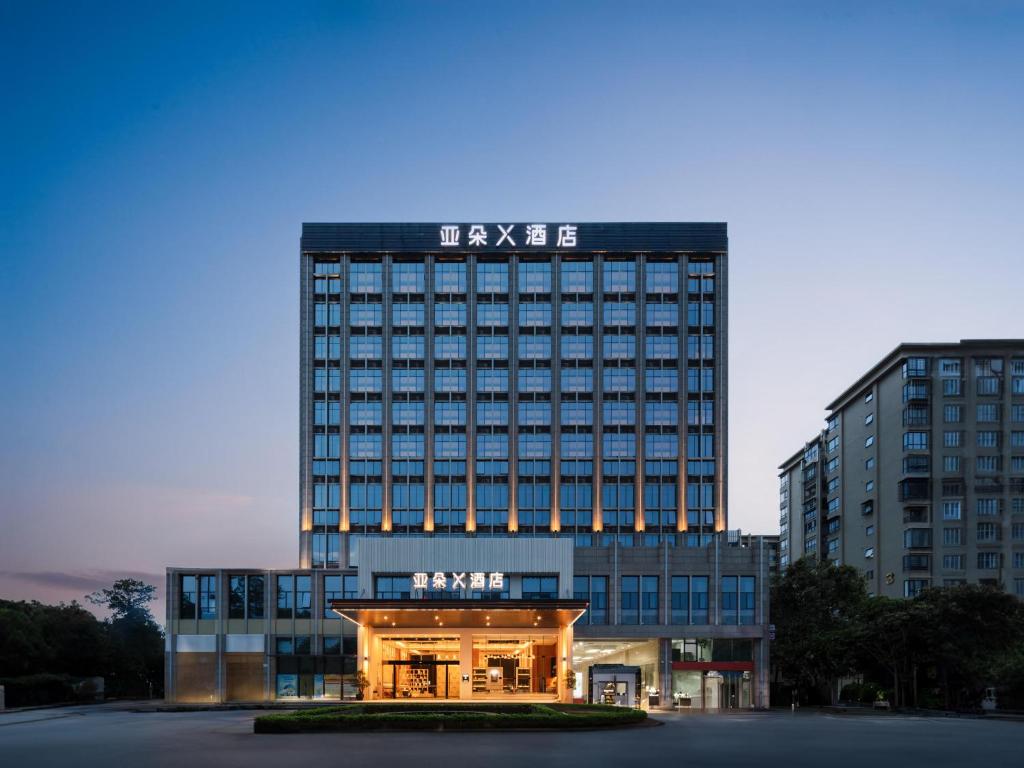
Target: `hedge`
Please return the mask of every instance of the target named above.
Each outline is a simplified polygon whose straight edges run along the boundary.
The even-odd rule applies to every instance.
[[[644,711],[603,705],[489,704],[482,702],[478,704],[422,704],[418,705],[358,704],[327,707],[257,717],[254,722],[254,733],[290,733],[394,730],[572,729],[591,729],[635,724],[644,721],[647,716]]]

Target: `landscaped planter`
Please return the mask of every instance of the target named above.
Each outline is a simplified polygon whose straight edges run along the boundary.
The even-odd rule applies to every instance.
[[[542,729],[565,730],[603,728],[633,725],[643,722],[647,716],[644,711],[602,705],[491,704],[481,702],[461,704],[354,704],[260,716],[254,720],[254,733],[287,733],[386,730],[437,730]]]

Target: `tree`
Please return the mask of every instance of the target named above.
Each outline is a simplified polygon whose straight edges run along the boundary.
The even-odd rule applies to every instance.
[[[924,590],[914,601],[918,615],[916,629],[919,662],[933,667],[946,709],[955,706],[976,706],[983,688],[996,682],[995,670],[1006,657],[1009,650],[1015,648],[1024,634],[1024,607],[1018,599],[993,586],[961,585],[956,587]]]
[[[115,582],[111,588],[92,593],[86,597],[93,604],[107,608],[112,615],[104,623],[111,655],[107,685],[108,690],[115,696],[134,697],[158,694],[162,691],[163,649],[163,633],[150,612],[148,604],[154,599],[156,588],[136,579],[122,579]]]
[[[771,648],[773,664],[784,679],[800,691],[821,694],[828,689],[827,699],[834,699],[833,680],[853,670],[856,657],[854,641],[858,612],[867,598],[863,580],[855,568],[802,558],[791,565],[773,583],[771,593],[772,620],[776,627],[776,639]]]
[[[853,634],[862,669],[874,663],[881,667],[890,675],[893,687],[892,703],[893,707],[901,705],[902,687],[911,664],[912,650],[914,646],[914,633],[921,611],[911,600],[876,597],[865,601],[860,608]]]
[[[110,611],[113,619],[121,619],[130,617],[141,618],[143,614],[153,620],[148,605],[155,597],[156,587],[134,579],[127,578],[115,581],[112,587],[91,593],[85,597],[92,604],[106,608]]]

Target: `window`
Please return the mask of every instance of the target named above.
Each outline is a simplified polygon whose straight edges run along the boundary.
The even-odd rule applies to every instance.
[[[705,625],[709,623],[708,608],[709,604],[708,597],[708,576],[692,576],[690,580],[691,582],[691,623],[698,625]]]
[[[689,623],[689,578],[686,576],[671,576],[671,623],[681,625]]]
[[[839,444],[839,437],[837,436],[832,438],[828,441],[826,445],[826,449],[827,453],[832,453],[838,448]]]
[[[925,589],[927,589],[930,583],[928,579],[910,579],[904,581],[904,596],[908,598],[916,597],[919,594]]]
[[[945,405],[943,410],[944,418],[944,423],[961,423],[963,420],[962,411],[963,413],[963,406],[959,405]]]
[[[407,574],[386,575],[379,575],[375,577],[375,597],[379,600],[383,599],[387,600],[410,599],[411,595],[411,577]]]
[[[204,620],[212,620],[217,618],[216,591],[216,576],[199,576],[199,619]]]
[[[874,487],[874,481],[872,480],[868,480],[865,484],[865,492],[869,492],[873,491]]]
[[[658,610],[659,604],[658,576],[643,576],[641,580],[642,591],[641,598],[641,624],[659,624]]]
[[[994,498],[980,498],[976,500],[976,514],[979,516],[995,516],[999,514],[1000,510],[1000,499]]]
[[[264,619],[264,579],[263,575],[254,574],[252,575],[234,575],[229,578],[229,601],[228,616],[232,619]]]
[[[949,473],[960,473],[960,457],[953,455],[945,455],[943,458],[943,471]]]
[[[289,575],[279,575],[277,578],[277,612],[276,614],[278,619],[288,619],[293,618],[294,612],[294,591],[293,576]]]
[[[939,375],[942,377],[959,377],[961,374],[961,360],[952,358],[944,358],[939,360]]]
[[[184,619],[196,619],[197,586],[197,577],[193,575],[181,575],[179,583],[179,618]]]
[[[942,503],[943,515],[943,520],[958,520],[962,519],[962,512],[961,501],[945,501]]]
[[[868,547],[864,549],[864,559],[870,559],[874,558],[875,551],[873,547]]]
[[[1000,471],[1001,467],[1001,457],[989,455],[976,456],[976,473],[991,473]]]
[[[865,440],[864,447],[867,448],[871,447],[874,443],[875,439],[873,435],[869,435]]]
[[[959,527],[945,527],[943,530],[943,545],[948,546],[958,546],[962,544],[962,529]]]
[[[522,599],[557,599],[558,595],[558,577],[553,575],[548,576],[522,576]]]
[[[996,524],[989,522],[982,522],[977,524],[976,535],[976,541],[983,543],[989,543],[998,541],[999,537]]]
[[[478,262],[476,268],[477,289],[478,293],[490,294],[499,293],[508,293],[509,287],[509,266],[507,262]]]
[[[723,576],[721,579],[721,592],[720,596],[721,608],[721,620],[722,624],[738,624],[738,577],[734,576]]]
[[[911,528],[904,531],[904,548],[919,548],[931,546],[931,529],[925,528]]]
[[[962,396],[962,380],[957,378],[950,379],[942,379],[943,395],[953,397]]]
[[[961,435],[963,434],[959,431],[944,431],[943,441],[944,447],[960,447],[962,442]]]
[[[999,431],[993,431],[981,430],[977,432],[977,446],[983,448],[997,448],[999,445]]]
[[[912,431],[904,433],[903,444],[904,450],[928,450],[928,437],[929,433],[925,432],[920,432]]]
[[[307,575],[295,577],[295,618],[310,618],[311,602],[311,577]]]
[[[635,576],[622,576],[621,580],[620,601],[621,605],[620,620],[622,624],[639,624],[639,577]]]
[[[591,576],[591,602],[589,612],[592,624],[599,624],[603,625],[608,623],[608,576]]]
[[[343,595],[342,588],[342,576],[338,575],[323,576],[323,618],[328,619],[336,619],[341,618],[331,608],[331,601],[338,599],[342,599]]]
[[[999,568],[1000,553],[996,552],[979,552],[977,555],[977,566],[979,570],[993,570]]]
[[[381,262],[353,262],[350,266],[350,292],[355,293],[362,293],[381,294],[383,289],[382,266]]]
[[[928,359],[920,357],[907,358],[903,365],[902,372],[903,378],[916,377],[923,377],[928,375]]]
[[[868,470],[873,469],[875,465],[875,461],[874,457],[868,457],[865,461],[865,469]]]
[[[976,391],[979,396],[992,395],[999,395],[999,378],[994,376],[979,376],[976,380]]]
[[[742,625],[751,625],[755,623],[755,576],[742,576],[740,579],[740,594],[739,623]]]
[[[999,421],[999,404],[987,403],[985,404],[978,404],[976,407],[976,420],[980,423],[994,423]]]

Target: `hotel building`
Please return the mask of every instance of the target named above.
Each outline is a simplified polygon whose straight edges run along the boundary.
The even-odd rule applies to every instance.
[[[771,543],[727,533],[727,241],[725,224],[645,223],[439,224],[305,224],[301,241],[299,568],[293,571],[169,569],[167,696],[178,701],[267,700],[277,698],[489,698],[510,696],[592,701],[608,694],[608,675],[638,675],[636,691],[615,677],[620,702],[702,709],[767,706],[767,593]]]
[[[780,560],[782,568],[801,557],[825,558],[861,569],[871,594],[912,597],[925,587],[972,583],[995,584],[1024,598],[1024,340],[966,340],[955,344],[901,344],[827,406],[826,426],[780,467]]]

